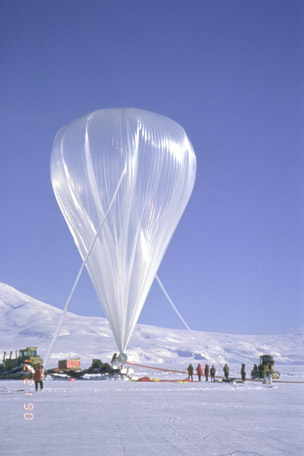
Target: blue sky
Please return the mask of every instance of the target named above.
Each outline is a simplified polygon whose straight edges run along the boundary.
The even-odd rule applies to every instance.
[[[170,244],[158,273],[171,297],[192,329],[211,331],[258,333],[283,331],[303,325],[303,263],[304,253],[303,230],[303,126],[304,4],[301,0],[272,1],[138,0],[38,1],[2,0],[0,7],[1,55],[0,113],[1,117],[0,153],[1,163],[0,199],[1,208],[0,245],[0,280],[38,299],[63,308],[81,264],[80,257],[53,195],[49,167],[52,142],[59,128],[80,116],[98,109],[116,107],[139,107],[171,117],[184,127],[195,149],[198,167],[196,183],[190,202]],[[168,327],[183,327],[157,285],[152,287],[139,322]],[[104,315],[88,276],[83,274],[69,309],[82,315]]]

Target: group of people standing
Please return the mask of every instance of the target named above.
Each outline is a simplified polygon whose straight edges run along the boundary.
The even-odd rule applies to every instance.
[[[201,379],[204,373],[206,381],[208,381],[210,374],[211,381],[215,381],[216,368],[215,368],[213,364],[211,368],[210,369],[208,364],[205,364],[204,370],[200,363],[198,364],[196,368],[197,375],[198,377],[198,381],[201,381]],[[188,379],[193,381],[194,368],[193,367],[190,363],[187,369],[188,375]],[[223,368],[224,376],[225,381],[229,381],[229,367],[227,363],[226,363]],[[246,381],[246,368],[245,364],[242,364],[241,371],[241,375],[242,381]]]
[[[196,368],[197,375],[200,382],[204,373],[206,381],[208,381],[210,375],[211,381],[215,381],[216,368],[215,368],[213,364],[211,368],[210,369],[208,364],[205,364],[204,370],[200,363],[198,364]],[[192,364],[190,364],[187,369],[188,375],[188,379],[192,380],[193,381],[194,368],[193,368]]]

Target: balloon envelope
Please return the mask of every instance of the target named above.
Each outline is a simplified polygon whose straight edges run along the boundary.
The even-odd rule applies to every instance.
[[[124,169],[125,174],[115,199],[86,263],[88,272],[107,317],[120,352],[124,352],[170,240],[190,197],[194,184],[196,172],[196,158],[191,144],[181,126],[167,117],[134,108],[98,110],[77,120],[59,130],[54,141],[51,158],[51,179],[56,198],[82,258],[85,258],[108,209]]]

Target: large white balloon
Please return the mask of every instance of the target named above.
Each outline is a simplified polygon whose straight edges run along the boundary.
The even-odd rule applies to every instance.
[[[51,177],[55,196],[81,255],[84,259],[106,214],[124,169],[125,174],[115,200],[108,214],[86,263],[86,267],[109,322],[120,353],[124,352],[170,240],[190,197],[194,184],[196,172],[196,158],[191,144],[183,128],[171,119],[154,113],[132,108],[98,110],[79,119],[64,127],[58,132],[54,141],[51,159]]]

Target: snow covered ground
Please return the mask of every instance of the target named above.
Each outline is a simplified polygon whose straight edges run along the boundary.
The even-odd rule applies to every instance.
[[[151,455],[260,455],[265,456],[304,455],[304,383],[275,383],[268,385],[252,382],[227,384],[204,382],[183,383],[161,382],[144,383],[127,381],[62,381],[46,380],[44,392],[35,393],[32,386],[21,381],[0,381],[0,455],[29,455],[34,454],[63,456],[76,454],[122,456]],[[214,362],[220,374],[224,362],[229,362],[231,376],[239,376],[240,362],[246,363],[249,372],[261,353],[274,354],[277,369],[282,373],[280,380],[304,382],[304,365],[303,334],[299,331],[292,334],[260,336],[214,334],[196,331],[196,335],[201,342],[198,347],[187,331],[138,325],[127,351],[131,362],[184,371],[189,363]],[[23,294],[4,284],[0,284],[0,352],[20,349],[30,345],[38,346],[38,353],[44,356],[60,314],[59,310]],[[116,348],[107,321],[103,318],[81,317],[70,313],[54,348],[50,366],[55,366],[58,359],[80,355],[83,367],[88,366],[94,357],[108,362]],[[185,378],[184,374],[165,373],[134,367],[136,376],[146,375],[164,380]]]
[[[33,393],[33,387],[24,386],[33,396],[15,392],[23,385],[16,381],[3,381],[1,385],[0,403],[1,413],[1,455],[29,455],[33,454],[54,455],[94,454],[120,456],[163,455],[258,455],[269,456],[292,455],[304,455],[303,408],[303,384],[280,384],[270,387],[250,383],[246,384],[176,383],[146,383],[115,381],[45,381],[45,392]],[[31,417],[24,408],[32,408],[33,419],[28,421],[23,417]]]

